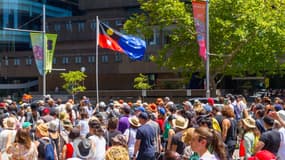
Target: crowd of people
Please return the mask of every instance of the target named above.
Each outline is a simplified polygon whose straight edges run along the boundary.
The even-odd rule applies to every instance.
[[[6,160],[100,160],[219,160],[243,159],[248,160],[272,160],[276,159],[285,160],[285,104],[281,98],[257,97],[253,103],[248,104],[242,95],[235,96],[230,93],[223,97],[219,97],[219,104],[215,104],[214,98],[208,98],[205,104],[201,103],[197,98],[192,105],[188,100],[181,102],[183,107],[178,106],[168,97],[158,98],[153,102],[145,102],[139,99],[134,102],[126,102],[121,99],[105,102],[101,101],[96,106],[92,105],[87,97],[83,96],[77,104],[70,98],[66,103],[49,95],[43,100],[32,103],[25,103],[19,104],[8,98],[3,100],[0,104],[0,118],[1,122],[0,135],[0,159]]]

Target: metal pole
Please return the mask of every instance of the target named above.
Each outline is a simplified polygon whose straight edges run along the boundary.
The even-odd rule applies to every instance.
[[[209,6],[210,0],[206,0],[206,38],[207,36],[206,43],[206,97],[209,98],[210,96],[210,55],[209,51],[210,52],[209,35]]]
[[[96,18],[96,26],[97,24],[96,31],[96,92],[97,106],[99,103],[99,91],[98,78],[99,74],[98,73],[98,53],[99,37],[99,20],[97,15]]]
[[[43,33],[43,97],[45,97],[46,93],[46,45],[45,41],[46,41],[45,37],[46,31],[45,24],[46,26],[46,9],[45,2],[43,2],[43,27],[42,25]]]

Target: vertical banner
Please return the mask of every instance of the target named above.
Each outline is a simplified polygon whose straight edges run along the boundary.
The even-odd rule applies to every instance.
[[[204,59],[202,60],[206,61],[206,3],[208,2],[204,1],[192,1],[193,13],[194,21],[197,34],[197,40],[200,48],[199,51],[199,55]]]
[[[57,36],[57,34],[46,34],[45,37],[46,43],[45,41],[46,47],[46,54],[44,54],[44,47],[42,41],[43,43],[43,34],[41,33],[30,33],[31,40],[32,44],[34,57],[36,64],[37,67],[40,74],[41,75],[43,75],[44,71],[44,59],[46,64],[45,68],[46,72],[44,73],[48,73],[51,72],[52,68],[53,56],[56,42]]]
[[[40,75],[43,75],[44,55],[43,50],[44,52],[43,45],[43,34],[41,33],[30,33],[31,40],[33,52],[34,57],[36,65]]]
[[[45,66],[46,73],[50,73],[52,69],[53,59],[54,52],[57,38],[57,34],[46,34],[46,56],[45,54],[46,68]]]

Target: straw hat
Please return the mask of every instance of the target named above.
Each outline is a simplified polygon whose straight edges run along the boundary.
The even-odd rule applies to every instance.
[[[49,137],[49,132],[48,131],[49,127],[47,123],[43,123],[39,124],[36,128],[36,129],[40,134],[42,137]]]
[[[175,125],[175,127],[180,129],[184,129],[188,127],[188,121],[189,123],[188,119],[183,118],[185,117],[180,116],[176,116],[176,118],[172,120],[174,125]]]
[[[64,119],[63,122],[63,127],[70,128],[72,129],[73,127],[72,122],[68,119]]]
[[[131,116],[133,117],[129,117],[128,120],[130,124],[136,127],[139,127],[140,126],[139,119],[135,116]]]
[[[254,119],[250,118],[252,117],[248,117],[243,119],[242,120],[245,126],[247,126],[249,128],[256,128],[256,125],[254,124],[256,124]]]

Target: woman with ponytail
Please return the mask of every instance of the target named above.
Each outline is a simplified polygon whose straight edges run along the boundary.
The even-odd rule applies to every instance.
[[[190,143],[191,147],[194,152],[198,153],[199,157],[200,160],[206,160],[204,159],[211,160],[226,160],[227,158],[224,144],[221,138],[217,132],[212,129],[211,129],[204,127],[199,127],[194,130],[194,133]]]

